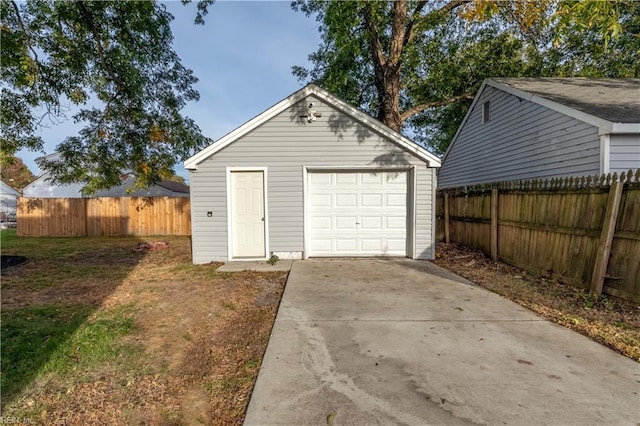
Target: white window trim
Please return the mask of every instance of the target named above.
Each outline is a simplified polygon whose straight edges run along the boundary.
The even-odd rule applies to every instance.
[[[245,261],[268,260],[270,256],[269,232],[268,187],[268,167],[226,167],[226,191],[227,213],[227,257],[228,261]],[[233,258],[233,242],[231,200],[231,172],[263,172],[263,196],[264,226],[265,256],[254,258]]]
[[[407,230],[407,238],[412,239],[407,246],[413,248],[413,253],[406,252],[406,257],[416,259],[416,210],[417,174],[415,165],[403,166],[303,166],[303,246],[303,260],[309,259],[309,215],[308,174],[315,172],[329,172],[334,171],[343,172],[352,171],[357,173],[369,171],[379,172],[392,171],[402,171],[407,173],[409,178],[413,175],[414,188],[410,188],[407,180],[407,191],[413,190],[408,195],[412,206],[407,206],[407,209],[411,208],[413,213],[413,217],[411,221],[407,221],[408,226],[412,228]]]

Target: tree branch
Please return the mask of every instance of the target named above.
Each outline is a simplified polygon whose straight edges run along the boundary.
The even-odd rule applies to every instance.
[[[417,4],[412,15],[406,31],[403,45],[405,46],[413,40],[417,34],[416,27],[419,21],[424,21],[436,15],[444,15],[465,4],[470,2],[472,0],[452,0],[441,8],[430,12],[426,16],[421,16],[420,14],[427,3],[426,1],[422,1]]]
[[[31,38],[21,18],[20,13],[18,6],[14,0],[12,0],[11,3],[14,9],[16,16],[17,21],[27,40],[27,45],[30,51],[34,54],[34,62],[39,63],[38,55],[31,43]]]
[[[111,79],[118,88],[118,92],[123,92],[124,86],[120,80],[115,74],[106,60],[106,57],[101,44],[101,35],[99,30],[96,25],[91,12],[85,5],[83,1],[76,2],[77,3],[83,16],[90,28],[97,46],[97,50],[100,61]]]
[[[370,8],[371,7],[368,2],[364,8],[364,20],[365,26],[369,33],[369,42],[372,52],[374,59],[374,67],[378,66],[382,67],[386,65],[387,59],[385,56],[384,51],[379,39],[378,29],[373,21]]]
[[[419,1],[416,6],[407,25],[403,42],[403,46],[405,46],[411,41],[412,41],[415,36],[414,27],[422,11],[426,5],[428,1]]]
[[[435,101],[422,104],[416,106],[404,111],[400,115],[401,119],[403,122],[412,116],[433,107],[445,106],[464,99],[468,99],[470,100],[474,98],[474,93],[466,93],[464,94],[440,101]]]

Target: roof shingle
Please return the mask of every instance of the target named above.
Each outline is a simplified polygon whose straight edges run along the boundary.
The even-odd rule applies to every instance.
[[[492,78],[492,80],[547,99],[614,123],[640,123],[640,79],[576,78]]]

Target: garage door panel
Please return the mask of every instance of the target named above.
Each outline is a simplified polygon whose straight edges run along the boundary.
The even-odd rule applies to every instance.
[[[406,250],[406,240],[404,239],[388,239],[386,240],[387,246],[387,250],[390,252],[394,253],[401,252],[405,252]]]
[[[327,185],[331,184],[332,175],[327,173],[312,173],[308,175],[310,184],[316,184]]]
[[[332,230],[332,222],[333,218],[329,216],[327,216],[321,217],[317,216],[312,219],[311,224],[311,229],[314,231],[319,231],[323,230],[328,231]]]
[[[406,184],[407,173],[406,172],[402,172],[400,173],[387,173],[387,182],[390,184],[397,184],[402,185]]]
[[[386,197],[386,206],[393,207],[406,207],[406,194],[387,194]]]
[[[402,256],[406,256],[407,172],[311,172],[308,179],[308,189],[310,194],[309,217],[310,222],[309,249],[309,256]]]
[[[383,179],[384,173],[362,173],[361,180],[362,184],[381,184],[383,183]]]
[[[382,226],[383,222],[383,218],[379,216],[367,217],[363,216],[360,223],[362,230],[373,230],[380,231],[384,228]]]
[[[362,194],[361,197],[361,206],[366,207],[382,207],[383,205],[383,195],[381,194]]]
[[[406,217],[402,216],[404,217],[387,217],[386,220],[386,229],[395,230],[405,230],[406,228]]]
[[[348,254],[357,251],[357,240],[354,238],[350,239],[335,239],[335,249],[336,253]]]
[[[343,185],[347,184],[355,185],[357,182],[357,174],[355,173],[336,173],[338,174],[333,174],[335,177],[334,181],[339,185]]]
[[[361,239],[361,250],[365,253],[363,254],[370,253],[379,253],[383,252],[382,241],[379,239]]]
[[[312,194],[311,197],[310,201],[311,207],[332,207],[332,195],[330,194],[316,193],[317,194]]]
[[[357,220],[355,216],[347,217],[340,217],[340,216],[335,218],[335,230],[338,231],[352,230],[356,230],[357,225]]]
[[[326,239],[317,238],[312,240],[310,249],[315,253],[330,253],[332,250],[332,240],[327,238],[328,239]]]
[[[349,193],[345,194],[336,194],[335,199],[335,204],[334,202],[335,207],[340,208],[352,208],[357,206],[357,194]]]

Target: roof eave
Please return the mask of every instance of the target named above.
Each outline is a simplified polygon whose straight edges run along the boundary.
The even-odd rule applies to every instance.
[[[614,134],[640,134],[640,123],[612,123],[612,127],[609,133]]]
[[[505,92],[545,107],[599,128],[600,134],[604,134],[611,133],[614,123],[610,121],[581,111],[566,105],[562,104],[539,95],[534,94],[488,78],[487,84],[499,89]]]

